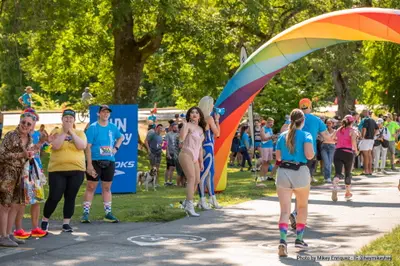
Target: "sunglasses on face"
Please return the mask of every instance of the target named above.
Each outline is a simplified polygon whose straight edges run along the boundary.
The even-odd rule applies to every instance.
[[[25,126],[30,127],[32,126],[32,123],[28,122],[24,120],[20,122],[22,123],[21,124]]]

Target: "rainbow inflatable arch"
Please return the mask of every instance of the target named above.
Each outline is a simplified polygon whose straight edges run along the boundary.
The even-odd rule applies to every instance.
[[[249,105],[264,86],[277,74],[289,64],[317,50],[340,43],[365,40],[394,42],[400,44],[400,10],[375,8],[359,8],[325,14],[305,21],[294,26],[279,34],[263,45],[249,57],[228,82],[215,104],[216,107],[226,109],[225,115],[220,117],[221,134],[215,143],[215,182],[216,192],[225,190],[227,183],[227,163],[232,141],[238,125]]]

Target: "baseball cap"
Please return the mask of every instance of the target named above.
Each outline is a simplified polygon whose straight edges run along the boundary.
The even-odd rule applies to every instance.
[[[354,117],[351,115],[347,115],[343,118],[350,122],[354,122]]]
[[[99,113],[103,110],[109,110],[107,111],[112,112],[112,109],[107,105],[100,105],[99,109]]]
[[[377,120],[377,124],[383,124],[384,122],[385,121],[381,118],[380,118],[378,119]]]
[[[76,112],[74,110],[70,109],[65,109],[62,114],[62,117],[67,116],[69,116],[67,115],[74,117],[75,119],[76,115]]]
[[[304,98],[300,100],[299,103],[299,108],[303,110],[307,109],[311,109],[312,105],[312,101],[308,98]]]
[[[34,90],[31,86],[27,86],[25,89],[25,91],[34,91]]]

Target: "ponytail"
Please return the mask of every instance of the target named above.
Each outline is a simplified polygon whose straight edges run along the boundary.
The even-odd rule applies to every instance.
[[[286,144],[291,154],[293,154],[295,150],[295,137],[296,129],[295,122],[291,122],[289,128],[288,133],[286,139]]]
[[[338,131],[341,131],[346,128],[350,125],[351,125],[351,121],[350,123],[345,117],[341,122],[341,125],[338,129]]]
[[[295,151],[295,137],[296,131],[300,126],[304,120],[305,119],[303,111],[299,109],[295,109],[291,112],[290,117],[290,121],[291,121],[286,139],[286,145],[288,148],[290,153],[293,154]]]

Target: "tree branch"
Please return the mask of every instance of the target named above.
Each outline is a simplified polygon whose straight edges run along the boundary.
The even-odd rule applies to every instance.
[[[165,32],[165,26],[166,22],[164,17],[162,16],[164,15],[159,15],[158,19],[157,20],[157,24],[155,29],[155,33],[153,36],[149,33],[144,36],[141,39],[138,43],[142,43],[142,46],[139,45],[141,49],[141,57],[143,61],[144,61],[158,49],[161,45],[162,39]]]
[[[7,0],[1,0],[0,11],[0,16],[1,16],[3,11],[4,5],[6,1]]]
[[[151,41],[152,37],[151,33],[148,33],[146,34],[135,43],[137,43],[139,47],[143,47]],[[158,28],[157,25],[156,28]]]

